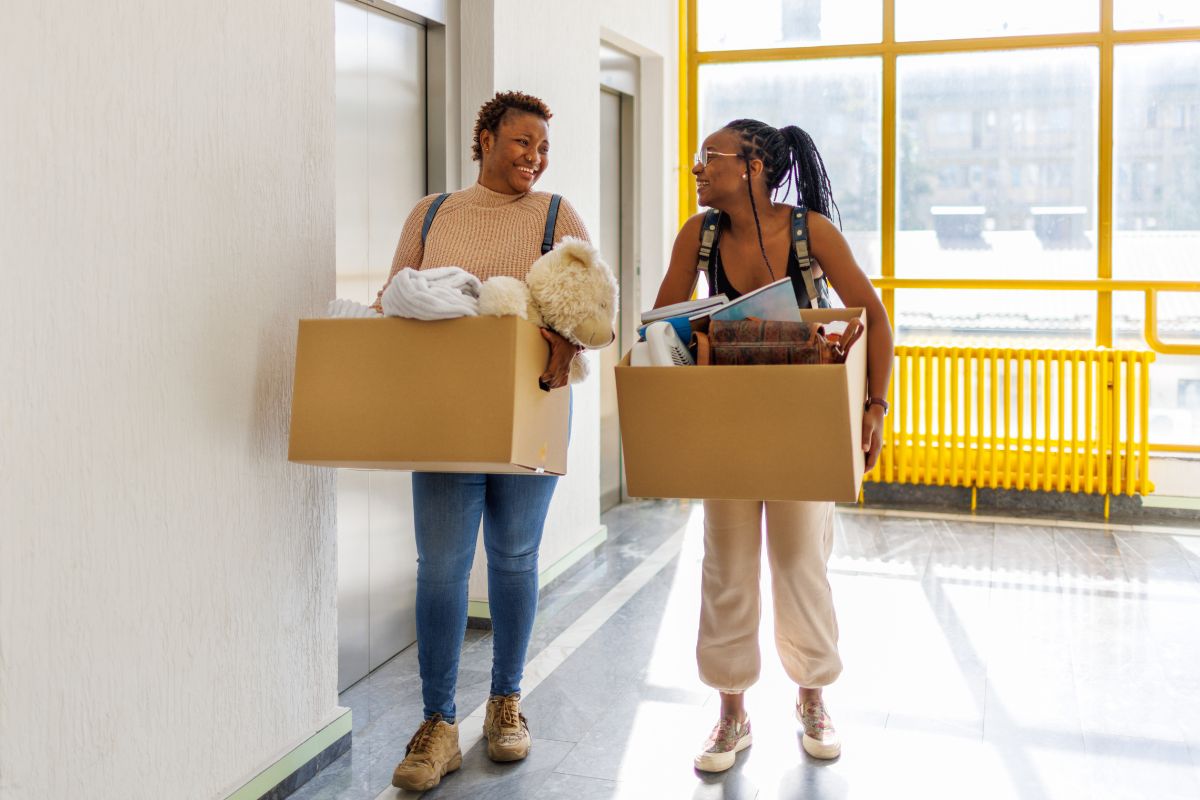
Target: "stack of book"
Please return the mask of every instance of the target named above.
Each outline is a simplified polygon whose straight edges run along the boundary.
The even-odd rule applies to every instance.
[[[759,319],[800,322],[801,318],[791,278],[783,278],[770,284],[742,295],[731,301],[723,294],[701,299],[691,300],[647,311],[642,314],[638,338],[644,338],[646,325],[659,320],[666,320],[674,327],[682,342],[690,342],[693,330],[705,330],[709,321],[714,319],[732,321],[754,317]]]

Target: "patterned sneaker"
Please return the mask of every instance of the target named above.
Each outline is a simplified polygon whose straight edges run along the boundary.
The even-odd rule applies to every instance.
[[[484,725],[484,731],[488,741],[488,755],[491,760],[499,762],[517,761],[526,758],[531,747],[531,738],[526,718],[520,712],[520,693],[515,693],[507,696],[493,695],[488,700]]]
[[[702,750],[694,759],[695,769],[705,772],[724,772],[734,765],[737,753],[749,747],[752,743],[750,722],[748,718],[740,724],[730,717],[725,717],[720,720],[711,733]]]
[[[841,745],[840,738],[830,718],[821,701],[796,705],[796,716],[803,726],[802,746],[809,755],[818,759],[833,759],[840,755]]]
[[[445,722],[439,714],[423,722],[408,744],[404,759],[395,769],[392,781],[392,786],[412,791],[424,791],[437,785],[443,776],[460,768],[462,764],[462,757],[459,745],[458,725]]]

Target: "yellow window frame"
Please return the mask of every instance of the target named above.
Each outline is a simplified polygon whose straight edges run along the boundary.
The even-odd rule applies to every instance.
[[[698,145],[698,77],[699,65],[877,56],[882,61],[881,200],[881,277],[874,280],[890,317],[894,317],[895,291],[918,289],[977,289],[982,290],[1095,291],[1097,300],[1095,345],[1113,347],[1112,298],[1113,291],[1143,292],[1145,302],[1144,337],[1149,348],[1157,353],[1200,356],[1200,346],[1163,342],[1157,334],[1157,295],[1161,292],[1200,293],[1200,282],[1182,281],[1143,282],[1113,279],[1112,262],[1113,177],[1113,101],[1114,49],[1122,44],[1200,42],[1200,27],[1117,31],[1113,24],[1113,0],[1100,0],[1100,30],[1092,32],[897,42],[895,38],[895,0],[882,0],[882,41],[875,43],[703,51],[697,45],[697,0],[679,0],[679,224],[698,211],[691,187],[690,160]],[[1098,200],[1097,275],[1095,280],[952,280],[896,278],[895,265],[896,175],[896,58],[903,55],[1074,47],[1095,46],[1100,54],[1099,83]],[[1150,446],[1156,452],[1200,453],[1200,445],[1163,443]]]

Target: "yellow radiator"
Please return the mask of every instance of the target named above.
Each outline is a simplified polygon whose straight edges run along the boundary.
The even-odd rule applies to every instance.
[[[879,463],[866,480],[912,484],[1124,495],[1152,493],[1148,472],[1149,366],[1155,354],[1141,351],[1014,349],[965,347],[896,347],[897,361],[889,396],[892,412],[886,419],[884,442]]]

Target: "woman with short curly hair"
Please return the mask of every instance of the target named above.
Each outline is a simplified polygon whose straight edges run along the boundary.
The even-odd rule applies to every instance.
[[[461,767],[455,695],[459,658],[466,627],[468,580],[481,519],[488,564],[489,605],[493,630],[493,664],[485,727],[489,756],[497,762],[525,759],[532,743],[527,723],[520,711],[520,684],[538,600],[538,552],[548,507],[557,482],[554,476],[479,474],[414,473],[413,500],[418,555],[417,638],[425,717],[393,775],[393,786],[421,792],[438,784],[444,775]],[[555,195],[532,190],[549,165],[549,109],[541,99],[520,92],[498,93],[480,108],[474,129],[472,154],[481,165],[476,183],[465,190],[422,198],[407,218],[392,265],[392,277],[402,268],[462,267],[483,280],[501,274],[523,279],[547,242],[557,242],[567,236],[588,240],[587,229],[571,204]],[[565,387],[576,347],[556,333],[543,329],[551,353],[541,381],[551,388]]]

